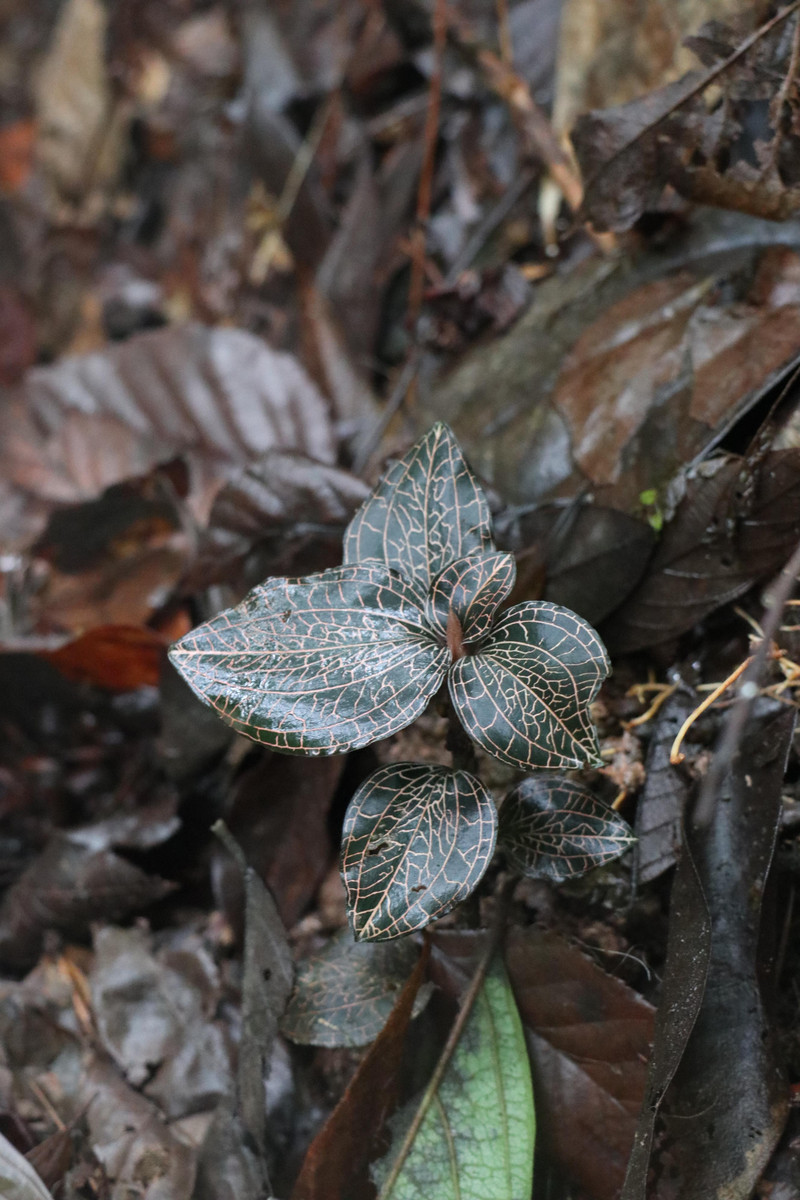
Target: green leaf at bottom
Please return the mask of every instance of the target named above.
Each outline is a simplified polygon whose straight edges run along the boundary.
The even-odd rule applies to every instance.
[[[399,1114],[392,1151],[372,1169],[383,1200],[527,1200],[531,1197],[535,1122],[530,1068],[522,1026],[502,961],[495,958],[440,1085],[431,1100],[418,1131],[393,1183],[387,1182],[417,1107]]]
[[[444,914],[473,891],[488,865],[495,847],[497,816],[492,798],[477,778],[465,772],[434,764],[395,763],[383,767],[372,774],[356,792],[347,809],[342,833],[342,875],[347,892],[350,921],[358,940],[382,940],[419,930]]]

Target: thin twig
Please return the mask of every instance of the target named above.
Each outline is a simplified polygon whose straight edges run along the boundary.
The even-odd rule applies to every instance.
[[[499,898],[497,913],[488,934],[488,940],[463,999],[459,1010],[433,1073],[379,1195],[378,1200],[389,1200],[415,1139],[440,1086],[484,982],[493,958],[504,934],[508,909],[516,878],[507,881]]]
[[[796,76],[800,62],[800,17],[798,17],[793,34],[789,65],[785,77],[779,90],[774,99],[772,106],[775,124],[775,134],[771,142],[769,167],[774,173],[777,169],[777,161],[783,139],[783,126],[782,122],[783,110]]]
[[[713,818],[722,781],[738,748],[760,686],[773,640],[780,624],[785,606],[800,569],[800,542],[794,551],[780,575],[771,594],[762,624],[764,635],[744,675],[737,700],[728,717],[708,770],[703,779],[693,817],[693,825],[698,828],[708,826]]]
[[[513,68],[513,50],[510,32],[508,4],[508,0],[496,0],[496,4],[498,24],[498,38],[501,58],[506,67]]]
[[[424,155],[420,176],[417,199],[416,224],[412,237],[412,261],[408,308],[408,323],[413,335],[417,325],[424,293],[427,224],[430,216],[434,169],[440,117],[444,52],[447,32],[446,0],[435,0],[433,20],[433,33],[434,67],[431,77],[428,106],[424,132]]]
[[[420,362],[420,353],[418,347],[412,347],[406,362],[402,369],[377,421],[372,429],[364,438],[353,458],[352,471],[359,476],[364,470],[370,458],[379,445],[389,425],[401,407],[416,377]]]

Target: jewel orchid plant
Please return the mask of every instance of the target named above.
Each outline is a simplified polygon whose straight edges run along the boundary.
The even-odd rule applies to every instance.
[[[299,579],[273,578],[252,590],[242,603],[195,629],[171,649],[171,660],[197,694],[238,731],[280,752],[313,755],[342,753],[391,736],[410,725],[445,687],[453,717],[477,746],[504,763],[524,771],[574,768],[601,762],[589,707],[610,667],[597,633],[574,612],[550,603],[529,601],[500,610],[515,582],[515,559],[494,547],[488,502],[449,428],[441,422],[389,468],[344,532],[344,565]],[[404,762],[381,767],[360,786],[348,808],[343,829],[342,868],[355,937],[378,940],[410,933],[442,915],[475,889],[494,852],[499,818],[491,794],[478,778],[470,750],[452,767]],[[626,824],[570,780],[535,777],[513,791],[499,834],[517,868],[562,878],[620,854],[631,840]]]

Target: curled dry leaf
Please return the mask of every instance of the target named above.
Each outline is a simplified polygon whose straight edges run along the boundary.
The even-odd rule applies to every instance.
[[[83,201],[98,185],[107,187],[115,181],[122,166],[127,117],[124,109],[115,103],[105,59],[105,42],[108,19],[102,0],[69,0],[61,8],[49,50],[37,73],[36,97],[38,130],[36,155],[40,168],[54,195],[54,200]]]
[[[298,964],[295,987],[281,1022],[281,1031],[297,1043],[331,1047],[365,1045],[376,1038],[391,1012],[401,990],[419,958],[419,947],[410,939],[381,943],[356,943],[348,931],[342,931],[323,951]]]
[[[797,135],[782,109],[794,104],[774,83],[792,74],[793,27],[799,18],[792,5],[785,5],[758,29],[753,28],[753,10],[745,10],[730,29],[717,20],[709,22],[687,43],[709,68],[708,73],[691,72],[679,80],[621,106],[581,115],[573,131],[574,146],[586,182],[585,213],[598,229],[628,230],[644,211],[658,210],[667,187],[688,199],[782,221],[800,212],[800,190],[796,171]],[[723,95],[707,105],[703,92],[712,81]],[[765,100],[775,100],[781,96],[766,119]],[[674,193],[665,198],[665,207],[674,208]]]

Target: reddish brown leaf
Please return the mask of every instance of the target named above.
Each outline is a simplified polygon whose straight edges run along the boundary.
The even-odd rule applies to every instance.
[[[304,759],[268,753],[260,762],[245,773],[236,785],[229,822],[231,831],[244,850],[249,863],[267,884],[275,898],[285,925],[291,928],[308,906],[327,871],[334,851],[328,826],[328,815],[332,796],[338,784],[344,763],[343,757]],[[235,896],[242,890],[228,855],[221,862],[221,875]]]
[[[4,125],[0,129],[0,191],[7,192],[17,191],[25,184],[31,170],[37,130],[35,121],[27,117]]]
[[[144,685],[157,686],[165,656],[166,642],[163,635],[146,628],[120,625],[116,626],[99,626],[54,651],[43,651],[40,656],[57,668],[66,678],[79,682],[89,683],[114,691],[131,690]]]
[[[417,993],[424,977],[428,960],[430,946],[426,943],[415,967],[403,989],[381,1033],[370,1048],[333,1113],[310,1147],[290,1200],[354,1200],[355,1196],[372,1195],[374,1190],[363,1179],[365,1169],[375,1154],[375,1140],[397,1100],[400,1071],[405,1049],[405,1037]]]

